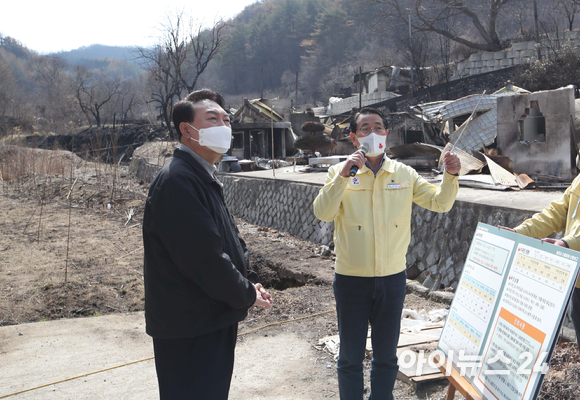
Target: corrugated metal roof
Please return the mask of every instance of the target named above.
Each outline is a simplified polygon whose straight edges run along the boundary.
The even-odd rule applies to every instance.
[[[480,171],[485,165],[485,163],[474,157],[470,154],[457,147],[454,150],[454,154],[456,154],[460,160],[461,164],[461,169],[458,175],[462,176],[472,171]],[[452,144],[448,142],[444,149],[442,150],[440,159],[439,160],[438,168],[441,169],[442,168],[443,160],[444,155],[450,150],[451,152]]]
[[[421,104],[411,107],[412,110],[436,123],[440,123],[451,118],[458,116],[472,113],[481,96],[484,96],[479,103],[477,110],[479,112],[495,108],[497,103],[496,96],[490,95],[471,95],[452,101],[439,101]]]
[[[440,116],[439,117],[442,121],[462,115],[471,114],[477,105],[477,112],[480,112],[496,108],[497,104],[497,100],[496,96],[490,95],[471,95],[449,103],[449,104],[441,108],[439,112]]]
[[[514,175],[505,169],[485,155],[484,156],[486,160],[493,180],[495,184],[506,186],[514,189],[519,190],[519,185],[515,175]]]
[[[477,110],[479,112],[495,108],[497,104],[497,97],[512,95],[520,93],[530,93],[529,91],[511,84],[509,84],[490,95],[482,95],[476,94],[467,96],[456,100],[438,101],[416,105],[410,108],[414,111],[425,116],[434,122],[440,123],[450,118],[458,116],[472,113],[475,106],[479,103]]]
[[[454,101],[435,101],[437,102],[424,103],[410,107],[410,108],[418,113],[423,115],[428,118],[433,120],[437,120],[439,111],[445,106]]]
[[[497,134],[497,110],[495,108],[471,120],[467,126],[467,128],[457,143],[456,146],[467,152],[471,152],[473,150],[480,150],[484,145],[488,146],[492,144]],[[454,133],[450,135],[450,141],[454,144],[469,120],[466,120]]]

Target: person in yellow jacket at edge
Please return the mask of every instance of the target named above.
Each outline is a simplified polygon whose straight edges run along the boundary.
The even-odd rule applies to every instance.
[[[337,370],[340,396],[342,400],[360,400],[364,395],[363,368],[368,327],[370,321],[373,356],[370,376],[372,400],[393,399],[392,393],[398,369],[396,352],[400,328],[400,322],[406,290],[406,254],[411,236],[412,203],[436,212],[448,212],[453,205],[458,189],[458,176],[461,166],[457,156],[447,151],[444,157],[446,171],[440,186],[431,185],[413,169],[399,162],[389,159],[384,153],[388,131],[384,116],[376,109],[364,108],[353,116],[350,125],[350,137],[355,146],[368,148],[365,155],[359,150],[349,156],[346,161],[329,168],[326,182],[314,202],[314,213],[319,220],[335,222],[334,238],[336,257],[334,287],[340,342]],[[349,176],[352,165],[359,168],[355,176]]]
[[[575,178],[561,198],[553,202],[541,212],[535,214],[513,229],[501,226],[499,228],[508,230],[528,237],[541,238],[542,241],[563,247],[569,248],[576,251],[580,251],[580,212],[579,208],[580,202],[580,175]],[[580,279],[579,277],[571,299],[571,316],[576,334],[578,344],[580,345]],[[560,239],[547,238],[547,236],[564,230],[564,236]]]

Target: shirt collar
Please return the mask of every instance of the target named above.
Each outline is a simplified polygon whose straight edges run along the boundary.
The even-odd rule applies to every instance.
[[[383,153],[383,157],[376,171],[372,170],[370,163],[368,160],[365,162],[365,166],[374,173],[375,177],[378,172],[383,166],[385,162],[388,158],[387,159],[386,154]]]

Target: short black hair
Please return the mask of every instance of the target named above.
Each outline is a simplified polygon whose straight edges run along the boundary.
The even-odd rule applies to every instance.
[[[376,109],[369,107],[363,107],[361,110],[356,113],[355,113],[350,122],[350,132],[351,132],[356,134],[358,117],[361,115],[371,114],[375,114],[381,117],[382,120],[385,127],[386,128],[388,128],[387,121],[384,116],[382,112]]]
[[[201,89],[191,93],[187,96],[185,100],[195,103],[205,100],[209,100],[213,101],[225,109],[225,101],[223,97],[215,91],[208,89]]]
[[[181,142],[182,134],[179,127],[182,122],[192,122],[194,119],[195,110],[194,109],[194,104],[191,102],[186,100],[182,100],[174,105],[172,115],[173,124],[175,129],[177,133],[177,139]]]
[[[172,115],[173,124],[178,136],[178,140],[181,141],[182,134],[179,127],[182,122],[193,122],[195,117],[195,104],[202,101],[207,100],[213,101],[221,107],[225,109],[225,100],[221,95],[214,91],[209,89],[200,89],[189,94],[185,99],[178,102],[174,105]]]

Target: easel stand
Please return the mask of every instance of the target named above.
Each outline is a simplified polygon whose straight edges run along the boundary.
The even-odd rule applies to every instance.
[[[473,387],[459,372],[454,366],[451,366],[451,370],[449,372],[446,367],[447,359],[443,357],[443,362],[440,362],[440,357],[435,357],[434,361],[438,364],[440,364],[439,369],[446,377],[450,382],[445,400],[453,400],[457,389],[467,400],[482,400],[482,398]]]

